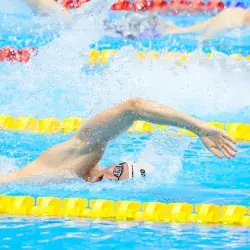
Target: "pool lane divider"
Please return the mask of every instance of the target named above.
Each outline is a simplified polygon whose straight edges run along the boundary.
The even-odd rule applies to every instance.
[[[135,52],[138,58],[141,62],[150,60],[151,61],[155,61],[165,59],[167,63],[168,62],[173,62],[178,66],[182,66],[182,65],[190,60],[194,54],[195,53],[191,53],[169,52],[159,52],[151,50],[151,51],[144,52],[146,51],[137,51]],[[88,64],[90,65],[103,64],[107,64],[114,55],[118,53],[118,51],[113,49],[104,50],[92,49],[89,53]],[[232,54],[228,55],[229,59],[235,60],[236,61],[240,61],[244,60],[246,61],[250,61],[250,55],[244,56],[240,54]],[[203,53],[204,57],[210,59],[216,59],[216,55],[212,53]]]
[[[42,197],[34,198],[30,196],[12,196],[0,195],[0,215],[15,216],[62,217],[93,219],[100,219],[118,221],[135,221],[142,222],[165,223],[185,223],[208,224],[233,225],[244,226],[250,226],[250,210],[248,207],[239,205],[223,205],[223,206],[212,204],[199,204],[195,205],[187,203],[178,203],[142,202],[126,200],[117,201],[107,200],[89,200],[81,198],[66,198],[62,199],[55,197]]]
[[[141,51],[136,51],[136,55],[140,61],[166,59],[166,62],[173,61],[179,66],[183,65],[183,63],[188,62],[192,57],[193,53],[168,52],[159,52],[151,50],[147,52]],[[16,49],[13,47],[4,47],[0,49],[0,62],[4,62],[8,61],[9,62],[28,63],[32,58],[38,54],[38,50],[36,48],[30,47],[25,48],[21,49]],[[103,50],[92,49],[89,53],[88,62],[89,65],[106,64],[110,61],[111,57],[117,54],[118,50],[113,49]],[[239,61],[243,60],[250,61],[250,55],[244,56],[240,54],[229,54],[229,58],[234,60]],[[216,58],[216,55],[212,53],[204,53],[204,56],[209,59]]]
[[[36,56],[38,54],[38,50],[32,47],[29,47],[21,49],[17,49],[11,46],[7,46],[0,49],[0,62],[6,61],[13,62],[25,63],[29,62],[32,56]]]
[[[205,1],[200,0],[196,1],[180,0],[173,0],[169,1],[163,0],[137,0],[133,1],[125,0],[118,0],[117,2],[111,5],[110,10],[115,11],[134,11],[138,12],[145,11],[162,11],[174,14],[185,13],[205,13],[209,12],[220,11],[228,7],[233,8],[241,7],[242,8],[249,8],[249,3],[234,1],[225,1],[227,2],[217,0]],[[75,9],[82,7],[86,3],[91,0],[56,0],[63,6],[66,8]]]
[[[74,132],[78,130],[80,126],[84,123],[84,119],[80,117],[70,117],[60,120],[54,117],[50,117],[41,119],[37,119],[33,117],[26,116],[22,117],[14,117],[6,115],[0,115],[0,130],[27,132],[45,134],[63,133],[65,134]],[[156,131],[162,130],[166,130],[166,134],[173,136],[188,136],[195,137],[195,134],[185,129],[173,130],[169,127],[164,125],[158,125],[152,124],[148,122],[142,121],[135,121],[128,131],[130,133],[152,133]],[[212,122],[208,122],[209,124],[214,126],[220,129],[224,130],[238,142],[250,142],[250,124],[240,123],[228,123]]]
[[[166,12],[175,14],[182,13],[203,13],[216,11],[220,11],[227,7],[227,4],[229,4],[233,7],[238,6],[239,2],[231,4],[230,2],[225,3],[221,1],[214,0],[205,2],[200,0],[196,1],[178,0],[173,0],[169,1],[163,0],[151,0],[153,1],[145,0],[136,0],[132,2],[128,0],[119,0],[111,6],[111,10],[116,11],[134,11],[138,12],[145,11],[156,11],[158,10]],[[245,7],[245,3],[244,6],[241,2],[241,7]]]

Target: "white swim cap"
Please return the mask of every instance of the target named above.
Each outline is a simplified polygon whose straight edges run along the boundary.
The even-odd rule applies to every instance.
[[[149,174],[155,171],[155,167],[152,165],[148,163],[140,162],[126,162],[128,165],[129,174],[129,178],[147,177],[151,175]]]

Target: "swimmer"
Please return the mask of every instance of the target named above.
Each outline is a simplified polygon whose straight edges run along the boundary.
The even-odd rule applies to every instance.
[[[203,32],[204,34],[203,38],[208,38],[212,37],[217,33],[228,29],[237,28],[241,28],[245,26],[250,25],[250,10],[246,10],[241,8],[229,8],[222,11],[217,15],[204,21],[188,27],[180,27],[173,24],[166,23],[162,23],[162,25],[160,28],[161,32],[166,35],[173,34],[180,34],[196,32]]]
[[[159,30],[158,27],[159,25],[163,26],[167,23],[166,22],[163,18],[160,18],[157,14],[150,12],[141,14],[137,13],[128,13],[122,17],[118,19],[110,20],[105,20],[104,23],[104,28],[106,31],[120,35],[129,39],[144,38],[150,38],[157,37],[161,35]]]
[[[40,15],[50,15],[56,13],[58,13],[62,15],[66,20],[66,21],[70,22],[72,21],[72,17],[69,11],[61,5],[56,2],[57,1],[51,0],[25,0],[28,5],[34,12],[39,14]]]
[[[77,176],[88,182],[98,182],[102,180],[125,180],[138,177],[150,177],[150,172],[154,171],[154,167],[146,163],[132,162],[127,161],[120,163],[114,164],[103,169],[98,164],[102,157],[109,141],[115,138],[129,129],[135,120],[144,120],[156,124],[169,125],[187,129],[199,136],[202,142],[207,149],[219,158],[223,158],[223,155],[229,159],[235,156],[237,151],[234,140],[224,132],[198,119],[194,118],[179,111],[146,99],[134,98],[117,105],[102,112],[91,118],[83,124],[73,137],[66,141],[56,145],[46,150],[35,160],[19,170],[1,177],[1,182],[6,183],[17,180],[23,180],[35,176],[39,178],[39,175],[58,176],[72,174]]]

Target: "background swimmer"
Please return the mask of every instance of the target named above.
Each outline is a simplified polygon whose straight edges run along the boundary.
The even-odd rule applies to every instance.
[[[113,33],[121,35],[129,39],[133,39],[146,37],[148,38],[157,37],[161,35],[160,31],[159,31],[158,27],[161,23],[162,26],[166,24],[166,21],[162,18],[161,18],[155,13],[150,12],[141,14],[137,13],[128,13],[120,18],[119,19],[117,18],[113,20],[105,20],[104,22],[104,26],[105,30]]]
[[[58,13],[62,15],[66,20],[70,22],[72,21],[72,17],[69,11],[61,5],[55,1],[53,0],[25,0],[28,5],[34,12],[39,14],[40,15],[50,15],[56,13]]]
[[[65,176],[73,174],[89,182],[97,182],[104,179],[113,180],[124,180],[135,177],[140,176],[144,177],[154,170],[152,166],[148,164],[132,162],[124,162],[119,164],[115,164],[103,169],[98,164],[102,157],[106,149],[108,142],[128,130],[135,120],[144,120],[153,123],[176,126],[181,128],[185,128],[193,132],[198,135],[207,149],[215,155],[220,158],[224,155],[225,157],[230,158],[235,156],[237,149],[235,148],[233,139],[224,132],[197,119],[171,108],[146,99],[136,98],[124,102],[106,110],[86,121],[71,139],[62,143],[56,145],[48,149],[44,152],[35,160],[19,170],[1,177],[1,182],[6,183],[13,181],[41,175],[50,177]]]

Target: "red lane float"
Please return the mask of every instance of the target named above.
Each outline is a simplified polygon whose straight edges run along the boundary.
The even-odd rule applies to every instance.
[[[124,10],[130,11],[135,10],[134,5],[134,4],[129,2],[129,0],[119,0],[111,6],[111,10],[121,11]]]
[[[173,0],[169,3],[166,2],[166,0],[137,0],[133,3],[129,2],[129,0],[117,0],[119,1],[111,6],[111,10],[118,11],[137,11],[156,10],[160,10],[168,12],[176,13],[185,12],[207,12],[218,11],[223,10],[225,6],[223,2],[214,0],[210,2],[205,3],[205,2],[198,0],[191,1],[183,0]]]
[[[151,8],[154,9],[165,9],[167,6],[168,5],[166,1],[164,0],[154,0]]]
[[[37,49],[33,48],[25,48],[18,50],[13,47],[5,47],[0,49],[0,62],[5,61],[7,61],[14,62],[14,61],[22,63],[26,63],[30,60],[31,56],[36,56],[38,52]]]
[[[89,0],[62,0],[61,3],[65,8],[79,8],[85,3],[91,1]]]

